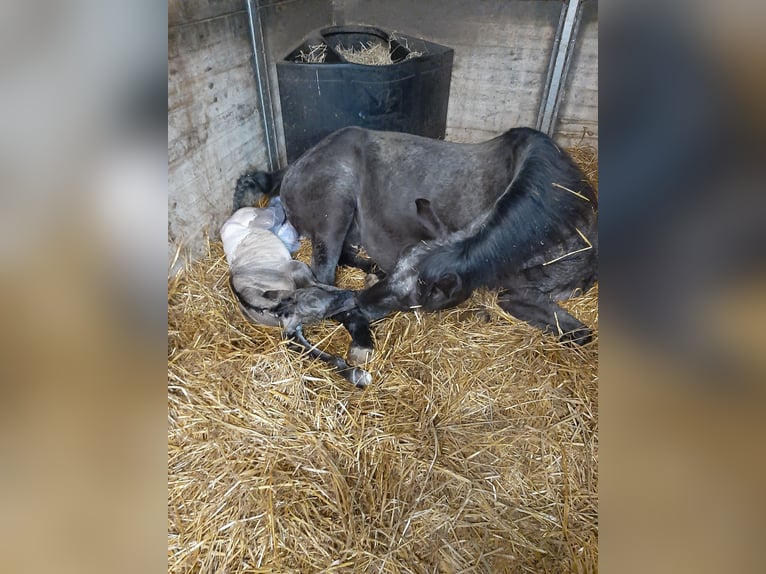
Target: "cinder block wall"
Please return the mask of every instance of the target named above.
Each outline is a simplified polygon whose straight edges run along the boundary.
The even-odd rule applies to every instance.
[[[247,12],[243,0],[169,0],[168,7],[168,212],[169,257],[179,244],[196,256],[204,251],[206,231],[214,238],[230,211],[233,186],[238,175],[246,165],[264,165],[266,160],[256,86],[251,60],[252,49]]]

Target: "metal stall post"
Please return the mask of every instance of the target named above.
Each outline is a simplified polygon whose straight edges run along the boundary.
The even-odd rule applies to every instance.
[[[581,8],[581,0],[567,0],[566,6],[562,6],[562,12],[554,43],[544,91],[537,122],[537,128],[551,136],[553,135],[564,83],[568,73],[570,61],[576,41]]]
[[[268,71],[261,16],[260,11],[259,0],[247,0],[247,8],[250,25],[250,29],[253,52],[254,68],[260,104],[259,108],[264,132],[270,172],[279,169],[279,157],[276,134],[276,127],[272,102],[271,89]]]

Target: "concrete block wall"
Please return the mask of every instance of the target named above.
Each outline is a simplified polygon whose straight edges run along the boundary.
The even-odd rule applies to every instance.
[[[530,0],[476,0],[469,2],[461,0],[424,0],[417,2],[405,0],[389,0],[385,2],[372,2],[364,0],[339,0],[344,24],[372,22],[384,29],[404,32],[440,43],[455,49],[446,138],[451,141],[478,142],[495,136],[514,126],[534,126],[545,83],[548,64],[561,9],[561,2]]]
[[[194,256],[200,255],[205,247],[205,233],[217,238],[219,228],[230,212],[234,181],[247,165],[264,165],[266,160],[255,79],[251,61],[252,49],[246,5],[240,0],[170,0],[168,4],[168,223],[169,258],[173,256],[177,246],[181,245]]]

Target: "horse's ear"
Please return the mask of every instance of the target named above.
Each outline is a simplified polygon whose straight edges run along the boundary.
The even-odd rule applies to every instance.
[[[417,214],[420,222],[423,227],[430,235],[432,239],[437,239],[447,235],[448,231],[445,225],[434,211],[432,206],[430,200],[423,198],[419,198],[415,200]]]

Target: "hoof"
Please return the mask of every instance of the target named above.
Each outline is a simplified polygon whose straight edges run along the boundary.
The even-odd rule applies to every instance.
[[[491,322],[493,317],[487,309],[467,309],[458,311],[456,316],[458,321],[468,321],[475,320],[483,323],[487,323]]]
[[[357,388],[364,389],[372,382],[372,378],[370,374],[366,371],[362,369],[355,368],[352,374],[351,381]]]
[[[480,322],[484,323],[488,323],[492,321],[492,316],[487,309],[480,309],[475,312],[475,316]]]
[[[372,376],[366,371],[358,367],[346,367],[340,371],[340,374],[348,381],[358,388],[363,389],[367,387],[372,381]]]
[[[373,349],[354,345],[349,347],[347,355],[347,361],[353,365],[362,365],[370,361],[373,356]]]

